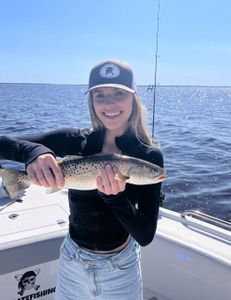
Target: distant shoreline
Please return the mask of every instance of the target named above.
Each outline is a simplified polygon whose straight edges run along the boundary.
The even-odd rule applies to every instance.
[[[70,86],[87,86],[87,84],[75,83],[77,84],[69,83],[34,83],[16,82],[17,83],[11,82],[0,82],[0,85],[60,85],[65,86],[63,85]],[[170,85],[172,84],[166,85],[159,85],[159,83],[156,87],[194,87],[209,87],[226,88],[231,88],[231,84],[230,86],[224,85],[186,85]],[[136,86],[141,87],[148,87],[154,85],[152,84],[139,84]]]

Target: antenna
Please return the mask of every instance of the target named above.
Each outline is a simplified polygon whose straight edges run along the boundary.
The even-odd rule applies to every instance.
[[[152,127],[152,138],[154,138],[154,127],[155,117],[156,99],[156,94],[157,76],[158,59],[158,55],[159,37],[159,32],[160,8],[160,0],[158,0],[157,4],[157,8],[156,25],[156,30],[155,47],[155,62],[154,79],[154,85],[153,102],[153,110]]]

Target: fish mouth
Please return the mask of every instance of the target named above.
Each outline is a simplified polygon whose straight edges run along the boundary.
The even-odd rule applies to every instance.
[[[167,175],[165,174],[161,174],[161,175],[157,177],[157,181],[160,182],[166,179],[167,179]]]

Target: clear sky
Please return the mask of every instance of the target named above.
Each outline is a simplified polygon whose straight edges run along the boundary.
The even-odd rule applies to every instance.
[[[110,58],[117,58],[128,61],[133,67],[136,77],[137,84],[149,84],[154,82],[156,24],[157,0],[36,0],[0,0],[0,82],[57,83],[76,84],[87,83],[89,70],[92,66],[102,60]],[[160,19],[159,52],[157,82],[161,85],[231,85],[231,0],[160,0]]]

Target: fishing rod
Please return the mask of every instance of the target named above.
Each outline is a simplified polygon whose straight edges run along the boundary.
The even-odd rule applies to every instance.
[[[153,110],[152,127],[152,137],[154,140],[154,130],[155,124],[154,126],[155,118],[156,100],[156,95],[157,77],[158,57],[159,37],[159,30],[160,12],[160,0],[158,0],[157,3],[157,9],[156,24],[156,28],[155,45],[155,62],[154,79],[154,84],[153,101]]]

